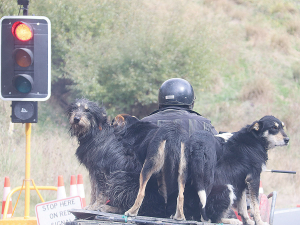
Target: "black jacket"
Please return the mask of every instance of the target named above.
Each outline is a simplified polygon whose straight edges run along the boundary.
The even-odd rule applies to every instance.
[[[189,134],[191,136],[195,131],[200,130],[205,130],[210,132],[215,135],[218,134],[218,133],[212,125],[210,120],[206,119],[196,112],[189,109],[187,109],[179,107],[165,107],[154,112],[148,116],[142,119],[142,121],[145,121],[150,122],[156,124],[160,126],[164,123],[171,121],[173,121],[176,123],[180,123]]]

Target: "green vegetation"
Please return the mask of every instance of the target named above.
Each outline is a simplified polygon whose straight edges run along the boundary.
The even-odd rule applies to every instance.
[[[48,1],[30,0],[29,14],[48,16],[52,24],[52,96],[49,101],[39,104],[39,123],[33,126],[32,143],[33,160],[32,173],[37,185],[55,185],[57,175],[64,175],[66,184],[70,175],[79,172],[87,174],[83,167],[79,166],[74,155],[76,144],[68,137],[66,120],[63,107],[75,98],[83,96],[106,106],[111,117],[121,113],[131,113],[141,118],[156,108],[158,88],[164,80],[174,77],[180,77],[188,80],[193,85],[197,97],[194,109],[211,120],[218,131],[235,131],[267,114],[272,114],[285,122],[291,142],[288,147],[275,149],[270,152],[269,168],[300,171],[298,146],[300,142],[299,135],[300,95],[300,38],[300,4],[295,0],[208,0],[189,1],[185,0],[118,1],[90,0],[86,1],[72,0],[54,0]],[[8,134],[10,109],[8,103],[2,103],[0,120],[2,127],[1,133],[0,182],[7,174],[13,179],[12,184],[17,187],[19,179],[24,177],[23,172],[24,148],[23,134],[24,126],[16,124],[13,134]],[[265,192],[278,191],[277,207],[292,207],[300,203],[299,192],[300,179],[298,175],[275,174],[263,173],[262,180]],[[2,0],[0,7],[0,16],[18,14],[17,1]],[[89,188],[86,180],[86,195]]]

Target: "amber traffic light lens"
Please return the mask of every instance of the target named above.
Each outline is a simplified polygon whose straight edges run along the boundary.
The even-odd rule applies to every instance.
[[[23,48],[19,48],[21,49],[16,49],[14,54],[15,60],[18,65],[22,67],[26,67],[30,66],[33,62],[33,54],[31,50],[29,49]]]
[[[27,41],[31,40],[33,36],[33,32],[31,26],[22,22],[18,21],[19,22],[14,23],[12,27],[12,31],[13,35],[21,41]]]

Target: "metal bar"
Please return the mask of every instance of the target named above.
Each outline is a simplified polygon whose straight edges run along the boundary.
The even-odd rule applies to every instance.
[[[271,209],[270,211],[269,224],[272,225],[273,225],[274,214],[275,210],[275,205],[277,196],[277,192],[275,191],[272,192],[272,193],[268,195],[268,198],[272,197]]]
[[[43,198],[38,190],[36,185],[35,184],[34,180],[33,179],[31,180],[34,187],[42,202],[45,202]]]
[[[26,181],[23,180],[21,189],[20,190],[16,203],[13,210],[12,215],[13,217],[16,208],[21,195],[22,189],[23,191],[24,183]]]
[[[264,170],[264,172],[280,173],[281,173],[296,174],[296,171],[291,171],[277,170]]]
[[[57,187],[53,186],[36,186],[37,189],[40,190],[53,190],[57,191]],[[7,196],[7,199],[9,199],[10,199],[12,195],[16,192],[21,190],[25,190],[25,187],[21,186],[23,187],[17,187],[12,190],[11,191]],[[6,201],[3,214],[3,219],[6,219],[9,205],[9,201],[7,200],[6,199]],[[36,187],[30,186],[30,190],[35,190],[35,188]]]

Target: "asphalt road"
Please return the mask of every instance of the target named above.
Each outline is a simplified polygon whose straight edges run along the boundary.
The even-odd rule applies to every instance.
[[[274,212],[274,216],[273,225],[300,225],[300,208],[290,208],[292,209],[287,209],[277,210]]]

